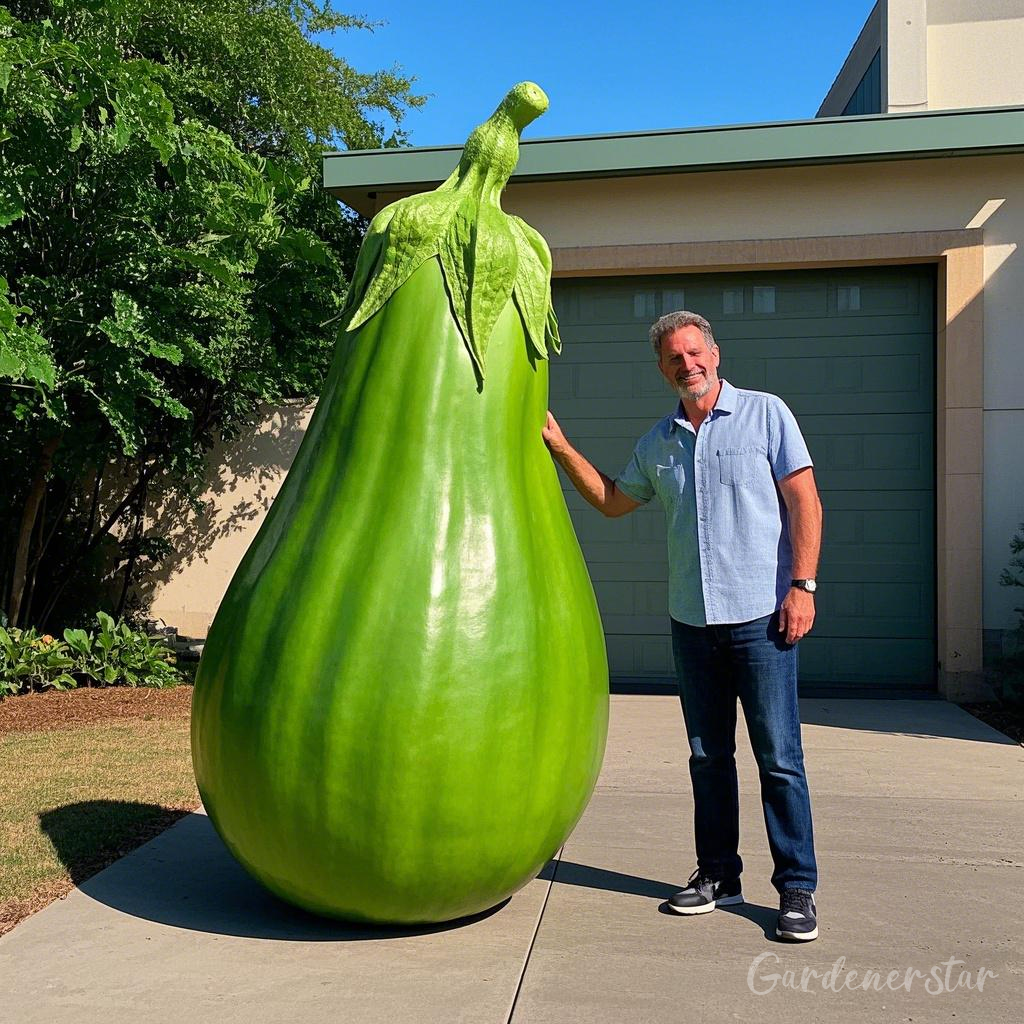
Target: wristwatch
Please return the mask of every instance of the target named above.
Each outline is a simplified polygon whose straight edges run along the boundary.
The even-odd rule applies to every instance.
[[[806,579],[791,579],[791,586],[805,591],[806,593],[814,594],[817,589],[817,585],[816,580],[812,578]]]

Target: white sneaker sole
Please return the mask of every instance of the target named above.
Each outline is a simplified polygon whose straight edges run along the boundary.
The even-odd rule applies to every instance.
[[[818,929],[816,926],[813,931],[805,932],[794,932],[784,931],[776,928],[776,937],[797,941],[810,941],[818,938]]]
[[[744,904],[744,899],[741,893],[739,895],[724,897],[703,906],[691,907],[678,907],[670,903],[667,904],[672,911],[681,915],[690,916],[705,914],[713,911],[719,906],[730,906]]]

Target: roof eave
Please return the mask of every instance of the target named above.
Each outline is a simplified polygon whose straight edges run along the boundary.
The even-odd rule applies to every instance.
[[[798,166],[1002,154],[1024,152],[1024,107],[819,119],[804,121],[597,136],[528,140],[521,142],[519,165],[509,184]],[[324,187],[360,213],[369,214],[374,208],[376,192],[417,192],[433,188],[446,178],[459,159],[461,146],[327,153],[324,158]]]

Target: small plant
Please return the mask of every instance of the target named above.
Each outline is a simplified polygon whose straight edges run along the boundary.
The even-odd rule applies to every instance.
[[[0,627],[0,697],[50,688],[69,689],[81,684],[105,686],[118,685],[157,687],[161,688],[177,685],[182,679],[174,654],[162,637],[153,637],[133,629],[124,622],[116,623],[106,612],[97,612],[97,630],[65,629],[63,639],[38,634],[36,630]]]
[[[34,629],[7,628],[0,626],[0,696],[8,696],[23,692],[48,688],[65,689],[76,687],[75,660],[68,644],[47,634],[41,635]]]
[[[1003,703],[1017,707],[1024,707],[1024,607],[1019,606],[1014,609],[1020,617],[1016,625],[1009,631],[1004,642],[1004,653],[995,663],[996,688],[998,696]],[[1024,522],[1010,542],[1011,558],[1008,568],[1004,569],[1000,579],[1000,585],[1024,588]]]

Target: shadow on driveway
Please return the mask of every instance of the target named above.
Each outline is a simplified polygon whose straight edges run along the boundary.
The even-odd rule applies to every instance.
[[[465,926],[501,911],[508,900],[480,914],[441,924],[412,927],[395,927],[352,924],[307,913],[274,896],[248,874],[231,855],[204,814],[190,814],[158,838],[96,875],[74,878],[82,892],[98,902],[129,915],[174,927],[224,935],[295,941],[354,941],[427,935]],[[679,885],[570,862],[553,860],[540,872],[539,879],[666,900]],[[152,805],[91,801],[59,808],[41,815],[41,826],[72,874],[84,874],[75,867],[75,824],[85,815],[109,814],[114,811],[157,814],[163,809]]]
[[[1015,746],[1011,739],[954,704],[943,700],[863,700],[835,698],[807,698],[800,701],[801,724],[915,737],[938,737]]]

